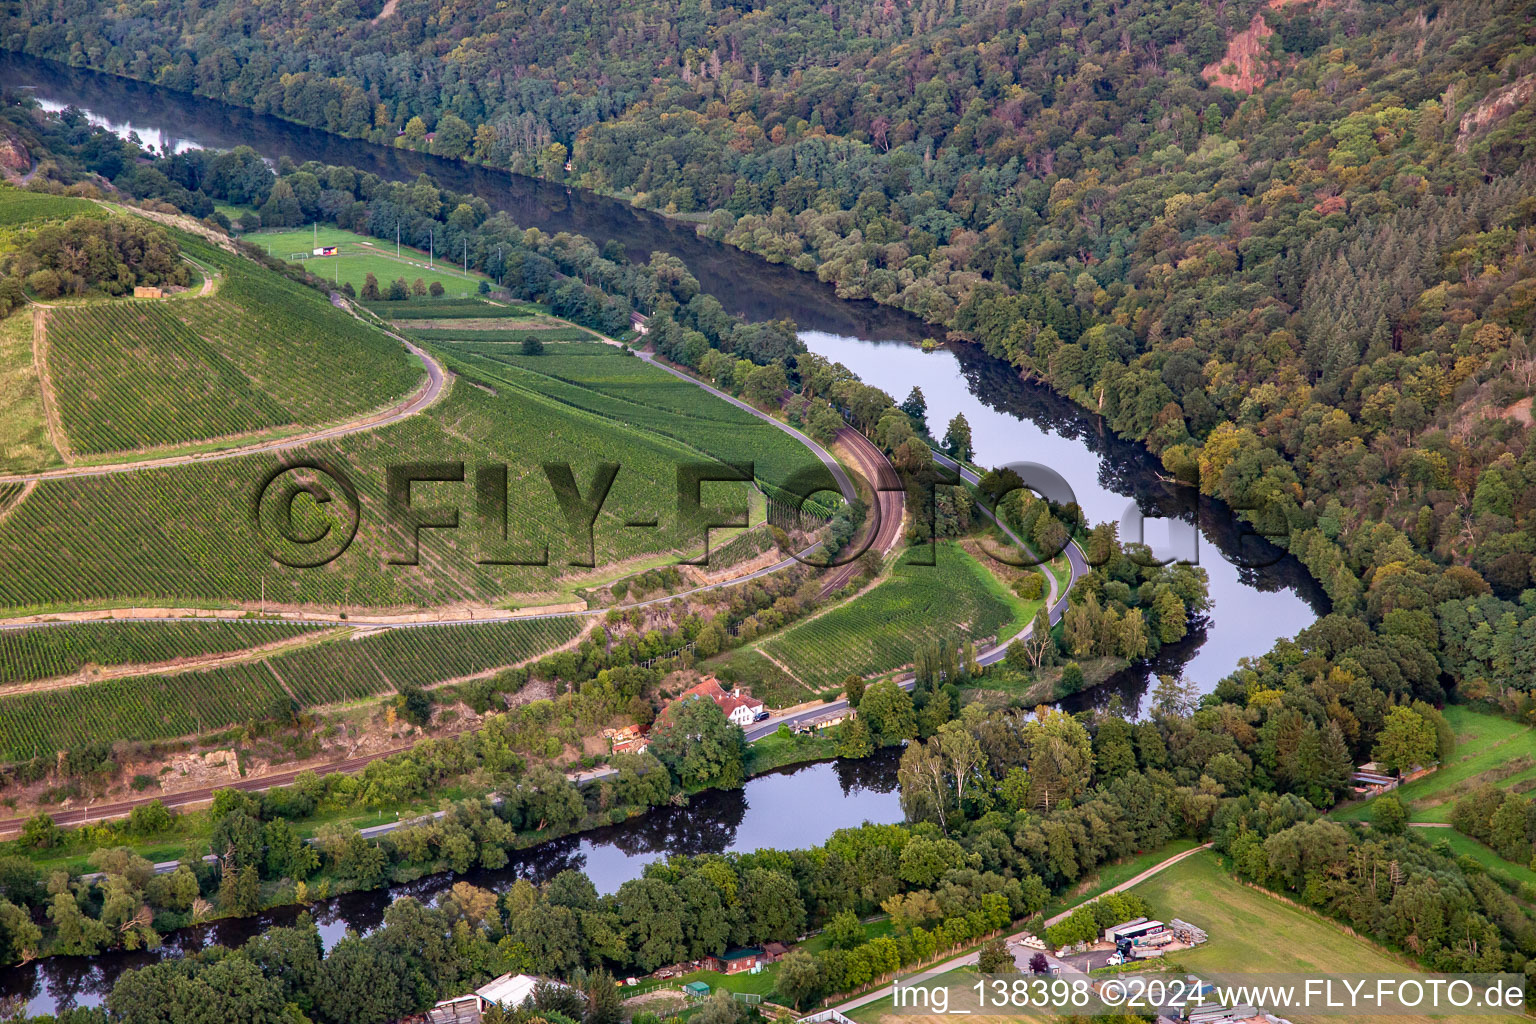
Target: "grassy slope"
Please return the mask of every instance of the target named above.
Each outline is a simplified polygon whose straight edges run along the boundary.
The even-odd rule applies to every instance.
[[[1456,799],[1485,782],[1493,782],[1504,788],[1536,776],[1536,733],[1530,728],[1497,716],[1457,705],[1449,705],[1444,712],[1457,737],[1457,748],[1447,764],[1430,775],[1400,787],[1395,794],[1408,806],[1411,821],[1447,822]],[[1372,817],[1371,800],[1335,812],[1334,817],[1352,820],[1368,820]]]
[[[926,641],[989,637],[1027,622],[1033,606],[1008,593],[984,567],[951,543],[937,544],[935,566],[911,565],[915,553],[905,553],[889,579],[851,601],[761,643],[762,648],[784,664],[809,685],[818,689],[839,685],[848,674],[874,675],[898,669],[912,661],[916,645]]]
[[[1406,959],[1400,959],[1361,938],[1349,936],[1334,924],[1235,881],[1219,864],[1217,856],[1208,852],[1191,856],[1133,889],[1151,903],[1155,918],[1181,917],[1207,930],[1211,941],[1193,950],[1177,954],[1177,962],[1193,972],[1302,972],[1323,976],[1345,969],[1358,974],[1394,974],[1419,973]],[[1349,1018],[1362,1024],[1421,1021],[1428,1017],[1356,1015]],[[1294,1021],[1341,1019],[1287,1014]],[[1483,1020],[1518,1020],[1513,1016]]]
[[[0,322],[0,473],[33,471],[59,465],[61,460],[49,437],[40,384],[33,356],[33,318],[30,309],[22,307]]]
[[[360,295],[367,275],[373,272],[382,289],[395,279],[403,277],[409,284],[420,278],[428,287],[435,281],[443,284],[447,298],[474,294],[481,280],[492,280],[475,271],[467,276],[439,251],[434,262],[436,269],[428,269],[428,254],[406,247],[402,248],[402,258],[397,259],[393,243],[322,224],[317,235],[308,227],[291,230],[263,230],[245,236],[246,240],[262,246],[273,256],[293,262],[297,254],[310,254],[315,245],[340,247],[337,257],[309,258],[302,261],[304,267],[317,275],[340,284],[350,283]]]
[[[0,473],[36,471],[62,464],[49,438],[40,385],[33,356],[32,309],[21,306],[0,322]],[[0,231],[6,235],[0,247],[9,247],[18,232],[24,232],[31,223],[80,215],[101,217],[106,215],[102,208],[87,200],[33,193],[0,184]]]

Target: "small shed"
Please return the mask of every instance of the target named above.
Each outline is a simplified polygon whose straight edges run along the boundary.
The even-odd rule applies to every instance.
[[[154,286],[135,286],[133,294],[135,298],[149,298],[158,299],[164,297],[164,292],[162,288]]]
[[[706,959],[706,968],[726,974],[744,973],[757,969],[762,962],[763,950],[757,947],[748,947],[729,950]]]
[[[687,983],[683,987],[684,993],[691,999],[702,999],[707,997],[710,993],[711,989],[707,983],[700,981],[695,981]]]

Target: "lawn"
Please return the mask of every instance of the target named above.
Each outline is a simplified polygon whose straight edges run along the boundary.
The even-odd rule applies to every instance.
[[[1420,973],[1406,958],[1400,958],[1364,940],[1349,935],[1331,922],[1239,883],[1221,867],[1214,852],[1195,854],[1132,889],[1151,903],[1152,916],[1163,921],[1176,916],[1207,930],[1211,941],[1193,950],[1176,954],[1177,963],[1188,971],[1226,973],[1303,973],[1325,976],[1346,970],[1353,974],[1395,974]],[[1349,1018],[1359,1024],[1425,1021],[1433,1018],[1360,1014]],[[1287,1014],[1292,1021],[1341,1019]],[[1483,1019],[1517,1020],[1515,1015]]]
[[[1082,880],[1071,890],[1051,900],[1040,913],[1046,918],[1098,896],[1153,866],[1197,845],[1193,839],[1178,839],[1152,850],[1101,867],[1097,872]]]
[[[1448,822],[1454,801],[1487,781],[1508,789],[1520,782],[1536,779],[1536,735],[1531,728],[1494,715],[1458,705],[1449,705],[1443,711],[1457,738],[1457,747],[1446,764],[1432,774],[1399,787],[1395,792],[1408,808],[1411,821]],[[1372,816],[1370,800],[1334,812],[1336,818],[1351,820],[1369,820]]]
[[[447,297],[462,297],[474,294],[482,280],[495,282],[477,272],[465,273],[454,265],[452,258],[439,251],[430,266],[427,252],[402,246],[398,258],[393,243],[322,224],[316,231],[309,228],[279,231],[262,230],[245,236],[247,240],[262,246],[273,256],[301,265],[318,276],[333,280],[338,284],[350,283],[360,295],[368,272],[374,274],[382,289],[395,279],[403,277],[409,285],[419,278],[428,288],[434,281],[443,284]],[[338,246],[339,254],[333,257],[313,257],[312,250],[318,246]]]

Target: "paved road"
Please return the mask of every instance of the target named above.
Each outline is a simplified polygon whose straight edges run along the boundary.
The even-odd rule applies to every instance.
[[[1071,570],[1067,588],[1068,593],[1076,581],[1088,572],[1090,568],[1083,553],[1075,540],[1067,545],[1066,552]],[[979,485],[980,478],[977,473],[941,452],[934,450],[934,457],[936,462],[954,471],[966,482],[974,486]],[[1048,600],[1049,620],[1053,624],[1059,621],[1066,609],[1066,603],[1058,599],[1058,585],[1054,574],[1047,570],[1046,574],[1050,588]],[[1019,537],[990,510],[982,506],[983,514],[1000,528],[1013,543],[1038,560],[1038,556],[1031,545]]]
[[[1138,884],[1192,855],[1209,848],[1211,844],[1207,844],[1177,854],[1149,868],[1130,879],[1105,891],[1104,895],[1121,892]],[[979,954],[974,951],[922,970],[924,974],[948,972],[977,962]],[[835,1007],[839,1011],[845,1013],[858,1007],[891,995],[892,986],[886,986],[878,990],[859,996]],[[1015,948],[1016,964],[1022,958],[1021,970],[1027,970],[1028,959],[1037,951],[1027,947]],[[1095,896],[1046,920],[1047,926],[1065,919],[1078,907],[1099,898]],[[1047,954],[1047,958],[1053,965],[1062,967],[1062,975],[1083,973],[1075,967]],[[1018,936],[1011,936],[1008,943],[1014,944]]]

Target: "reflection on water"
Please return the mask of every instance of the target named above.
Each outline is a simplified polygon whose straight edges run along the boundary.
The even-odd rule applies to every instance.
[[[890,824],[904,819],[895,782],[900,749],[888,749],[866,759],[812,764],[755,777],[739,791],[709,791],[692,797],[685,807],[664,807],[625,823],[559,839],[514,854],[507,868],[464,875],[433,875],[378,891],[347,894],[308,907],[328,949],[352,929],[364,933],[381,925],[386,907],[397,898],[409,895],[430,903],[459,880],[501,892],[521,877],[542,883],[567,868],[586,872],[601,893],[614,892],[626,881],[640,877],[645,865],[672,855],[743,852],[764,848],[791,849],[819,846],[838,829],[868,823]],[[218,921],[170,933],[162,950],[150,953],[110,953],[95,957],[55,957],[0,971],[0,998],[19,995],[29,999],[29,1011],[36,1014],[77,1006],[98,1005],[121,971],[216,944],[237,946],[269,927],[293,923],[302,908],[283,908],[249,918]]]
[[[1103,421],[1045,388],[1021,381],[1011,367],[970,346],[954,346],[926,355],[909,344],[933,332],[916,318],[874,303],[843,301],[815,278],[700,238],[690,226],[580,190],[352,140],[165,89],[0,53],[0,88],[35,87],[35,95],[53,105],[78,105],[103,123],[171,148],[251,146],[265,157],[352,165],[393,180],[411,180],[424,171],[452,190],[475,193],[522,225],[618,241],[634,259],[663,249],[679,257],[728,311],[756,319],[788,317],[800,324],[809,348],[844,364],[900,401],[914,384],[924,389],[932,432],[941,435],[951,416],[963,411],[972,428],[978,459],[984,466],[1019,460],[1046,464],[1066,478],[1090,519],[1120,521],[1132,501],[1148,519],[1146,539],[1156,547],[1166,543],[1165,516],[1199,524],[1199,561],[1210,574],[1213,609],[1181,642],[1164,648],[1155,662],[1122,673],[1106,685],[1065,702],[1072,711],[1100,705],[1116,692],[1134,714],[1155,673],[1181,673],[1207,691],[1243,657],[1266,652],[1277,637],[1294,634],[1327,608],[1325,597],[1297,562],[1288,557],[1256,569],[1279,554],[1248,536],[1221,503],[1202,501],[1162,480],[1159,463],[1141,446],[1117,439]],[[663,854],[814,846],[843,825],[902,818],[894,787],[894,752],[862,762],[819,765],[756,779],[743,792],[704,794],[684,808],[664,808],[633,822],[526,850],[506,871],[470,877],[477,884],[502,888],[521,875],[542,880],[567,867],[584,869],[604,891],[611,891]],[[0,996],[19,992],[33,999],[33,1010],[95,1003],[120,970],[154,958],[145,954],[114,954],[97,958],[57,958],[0,973]],[[408,894],[430,898],[454,879],[435,876],[378,893],[345,896],[311,908],[328,944],[350,928],[376,927],[390,898]],[[292,921],[294,910],[185,930],[167,938],[172,955],[214,942],[237,944],[265,926]]]
[[[1123,689],[1127,707],[1156,673],[1182,674],[1204,692],[1235,668],[1239,658],[1265,653],[1279,637],[1294,635],[1327,610],[1326,598],[1302,566],[1266,541],[1250,535],[1222,503],[1198,496],[1194,489],[1167,483],[1158,460],[1141,445],[1118,438],[1104,421],[1043,386],[1023,381],[1011,367],[972,346],[954,346],[927,353],[906,344],[883,344],[813,330],[802,335],[811,349],[848,366],[867,382],[888,391],[900,401],[914,384],[923,388],[931,433],[941,437],[954,414],[963,413],[971,426],[977,464],[989,466],[1021,461],[1045,464],[1065,478],[1090,521],[1121,521],[1132,504],[1146,517],[1145,539],[1163,557],[1183,552],[1169,550],[1167,517],[1199,524],[1198,562],[1209,574],[1212,605],[1203,628],[1193,628],[1186,639],[1161,651],[1156,663],[1120,674],[1113,689]],[[1104,694],[1078,696],[1074,704],[1108,698]]]

